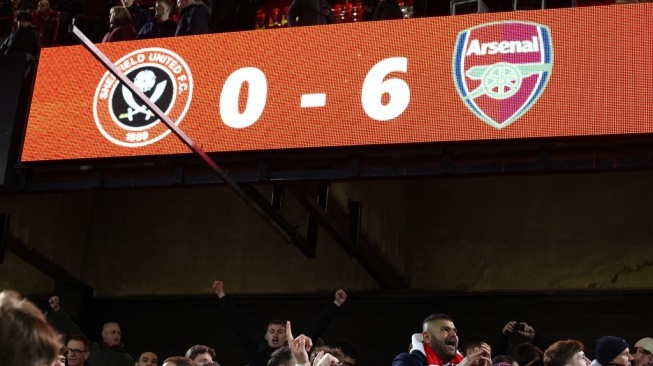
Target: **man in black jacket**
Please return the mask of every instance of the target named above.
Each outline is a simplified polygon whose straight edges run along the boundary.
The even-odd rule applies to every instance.
[[[137,39],[145,39],[167,37],[174,36],[177,28],[177,23],[169,17],[173,7],[170,0],[157,0],[155,4],[155,17],[146,23],[145,23],[137,35]]]
[[[233,329],[242,342],[248,357],[249,362],[249,366],[266,366],[271,357],[272,353],[277,349],[285,345],[286,341],[286,323],[278,320],[273,320],[268,324],[265,336],[266,343],[259,342],[250,333],[244,320],[228,297],[226,297],[222,281],[216,280],[213,284],[214,293],[218,296],[220,306],[224,313],[231,323]],[[327,326],[336,314],[342,304],[346,301],[347,295],[344,290],[340,289],[335,294],[335,298],[333,302],[329,303],[315,320],[306,334],[310,339],[316,339],[320,337]]]
[[[329,2],[325,0],[293,0],[290,5],[287,13],[288,27],[331,24],[337,23]]]
[[[2,45],[0,45],[0,55],[3,55],[15,53],[27,53],[34,57],[38,57],[41,49],[38,35],[36,29],[32,24],[32,13],[27,10],[20,10],[16,15],[16,20],[18,23],[18,28],[9,35]]]
[[[181,14],[175,35],[176,36],[183,36],[190,35],[205,34],[209,32],[210,10],[202,1],[196,0],[177,0],[177,4],[180,10]]]

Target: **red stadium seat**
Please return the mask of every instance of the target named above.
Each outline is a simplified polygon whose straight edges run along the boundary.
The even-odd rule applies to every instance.
[[[336,4],[333,9],[334,16],[336,20],[337,23],[342,23],[344,19],[344,12],[343,5],[339,4]]]
[[[266,28],[269,24],[266,23],[267,18],[268,20],[267,14],[265,10],[265,8],[260,7],[257,11],[256,22],[255,29],[262,29]]]
[[[42,47],[50,47],[56,45],[56,41],[59,27],[60,19],[60,12],[56,12],[52,12],[38,13],[34,13],[34,25],[37,29]]]
[[[364,15],[362,3],[358,2],[353,5],[351,17],[351,21],[354,22],[358,22],[363,20],[363,15]]]
[[[279,24],[279,27],[287,27],[287,15],[289,8],[289,6],[285,6],[284,8],[280,9],[277,20]]]
[[[577,6],[581,7],[584,6],[609,5],[610,5],[614,4],[614,0],[577,0]]]
[[[351,22],[351,16],[352,12],[353,4],[348,2],[349,3],[344,4],[341,13],[341,22],[346,23]]]

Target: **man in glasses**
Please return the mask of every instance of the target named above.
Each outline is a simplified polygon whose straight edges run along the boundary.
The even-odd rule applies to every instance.
[[[639,340],[635,345],[635,351],[632,355],[633,361],[631,362],[632,366],[648,366],[653,365],[653,338],[648,338],[648,337]]]
[[[88,338],[81,334],[70,336],[67,342],[68,354],[67,358],[68,366],[87,366],[86,360],[88,359],[90,352],[90,342]]]
[[[109,322],[104,325],[102,331],[102,340],[99,342],[92,342],[84,348],[77,348],[85,354],[84,362],[87,358],[90,365],[109,365],[109,361],[112,366],[135,366],[135,361],[126,351],[124,346],[121,342],[121,330],[117,322]],[[58,296],[53,296],[48,300],[52,310],[49,318],[51,325],[58,330],[63,333],[76,335],[83,334],[77,325],[60,305],[60,300]],[[71,348],[69,344],[67,348]]]

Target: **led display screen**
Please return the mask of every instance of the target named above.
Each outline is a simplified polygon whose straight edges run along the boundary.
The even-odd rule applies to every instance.
[[[387,144],[648,133],[653,132],[653,36],[653,4],[624,5],[494,13],[281,29],[102,44],[98,47],[205,152],[219,152],[298,148],[315,148]],[[32,161],[178,154],[190,152],[133,94],[112,76],[82,46],[45,48],[41,55],[22,157],[22,161]]]

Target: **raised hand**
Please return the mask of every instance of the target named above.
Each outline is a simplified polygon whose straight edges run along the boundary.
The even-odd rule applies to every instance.
[[[290,321],[287,321],[286,326],[286,335],[289,349],[290,349],[297,365],[304,365],[309,366],[310,364],[308,353],[312,347],[312,340],[308,337],[303,334],[300,335],[295,339],[292,334],[291,325]]]
[[[483,343],[481,347],[474,348],[473,352],[462,360],[459,366],[492,366],[491,354],[491,350],[489,344]]]
[[[347,299],[347,295],[345,291],[341,289],[338,289],[335,294],[335,298],[334,302],[337,306],[341,306],[346,300]]]
[[[218,298],[221,298],[226,295],[225,294],[224,290],[224,286],[223,282],[219,280],[215,280],[213,283],[213,289]]]
[[[313,363],[313,366],[336,366],[339,362],[339,360],[335,357],[329,353],[324,353],[324,351],[320,351],[316,357]]]
[[[521,334],[529,338],[533,339],[535,335],[535,331],[533,327],[527,324],[527,323],[522,322],[519,324],[523,324],[525,329],[517,331]]]
[[[509,321],[504,327],[502,330],[502,332],[505,336],[506,335],[511,332],[513,332],[516,326],[517,326],[517,322],[515,321]]]

